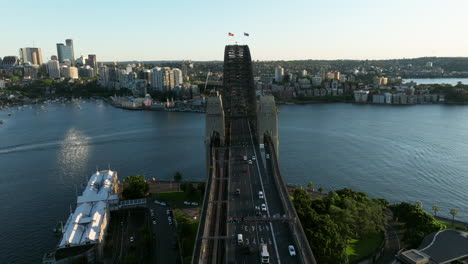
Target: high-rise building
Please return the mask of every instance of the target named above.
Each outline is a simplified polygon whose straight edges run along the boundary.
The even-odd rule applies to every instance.
[[[73,44],[73,40],[69,39],[67,39],[66,42],[66,44],[60,43],[57,44],[57,48],[58,58],[59,62],[63,62],[63,61],[68,59],[71,63],[71,65],[75,65],[74,50]]]
[[[41,65],[43,62],[41,49],[39,48],[21,48],[20,51],[20,57],[22,62],[29,62],[34,65]]]
[[[109,71],[106,65],[99,67],[99,84],[104,87],[108,87],[107,86],[109,82]]]
[[[51,58],[51,60],[57,60],[58,62],[58,56],[54,55],[52,55]]]
[[[78,79],[78,68],[71,66],[62,65],[60,68],[61,76],[65,78],[76,79]]]
[[[282,82],[283,80],[284,72],[284,68],[282,68],[282,67],[278,65],[275,69],[275,81],[278,82]]]
[[[97,69],[98,67],[96,57],[97,56],[93,54],[89,54],[87,59],[85,59],[85,65],[88,65],[94,69]]]
[[[56,60],[50,60],[47,64],[47,68],[49,75],[49,77],[55,79],[60,78],[60,69],[59,62]]]
[[[179,86],[183,84],[183,74],[181,70],[177,68],[175,68],[173,69],[174,77],[174,85],[175,87]]]
[[[95,77],[95,70],[91,67],[88,65],[84,66],[83,66],[78,69],[79,76],[83,77],[87,77],[90,78]]]

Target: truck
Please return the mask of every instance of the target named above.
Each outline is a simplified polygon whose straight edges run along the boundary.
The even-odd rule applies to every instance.
[[[262,244],[261,249],[261,257],[260,262],[263,263],[269,263],[269,255],[268,251],[267,246],[266,244]]]

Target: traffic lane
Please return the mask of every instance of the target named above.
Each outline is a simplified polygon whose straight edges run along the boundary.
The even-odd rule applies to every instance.
[[[151,224],[153,236],[155,247],[154,253],[156,258],[156,263],[180,263],[179,253],[177,244],[177,240],[175,226],[169,224],[168,220],[168,216],[166,210],[171,208],[165,206],[159,205],[152,202],[148,208],[153,209],[154,213],[154,217],[151,217]],[[153,224],[153,221],[156,221],[156,224]]]
[[[272,164],[270,159],[267,159],[266,164],[267,168],[264,174],[264,175],[268,182],[268,184],[263,184],[267,186],[267,198],[270,205],[271,202],[271,210],[275,212],[273,213],[282,216],[285,214],[285,209],[281,200],[280,195],[277,188],[272,169]]]
[[[293,235],[289,227],[289,224],[285,222],[274,222],[272,223],[275,233],[279,256],[283,263],[300,263],[300,259],[297,255],[298,255],[298,247],[294,244],[294,240]],[[293,245],[296,250],[296,256],[291,256],[288,247],[289,245]]]

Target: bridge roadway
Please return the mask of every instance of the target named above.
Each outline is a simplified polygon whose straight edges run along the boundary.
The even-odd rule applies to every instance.
[[[286,216],[277,188],[272,171],[271,164],[266,164],[271,168],[265,169],[259,147],[256,143],[249,123],[246,118],[231,119],[230,133],[231,145],[229,151],[229,163],[228,212],[227,217],[229,221],[227,225],[227,235],[228,239],[226,243],[227,253],[227,263],[260,263],[260,245],[266,243],[270,256],[270,263],[301,263],[300,256],[290,256],[288,246],[293,244],[297,252],[299,248],[295,245],[293,235],[287,222],[283,220]],[[237,234],[243,234],[244,245],[237,245]],[[261,204],[266,204],[267,212],[261,211],[259,216],[255,207],[261,208]],[[263,191],[264,199],[259,198],[259,191]],[[247,156],[247,160],[251,160],[252,164],[243,160],[243,156]],[[240,194],[236,194],[236,189],[240,189]],[[252,160],[254,155],[256,159]],[[265,160],[269,163],[269,159]]]

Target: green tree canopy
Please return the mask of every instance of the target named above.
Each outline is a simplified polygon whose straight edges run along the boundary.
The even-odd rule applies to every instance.
[[[142,175],[136,175],[132,176],[128,176],[124,181],[124,189],[122,194],[125,199],[139,199],[145,197],[149,190],[149,186],[147,182],[145,181],[145,177]]]

